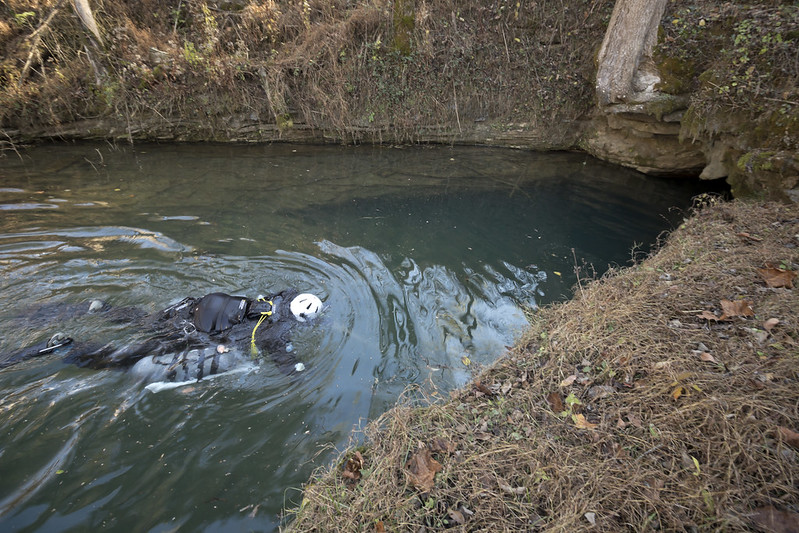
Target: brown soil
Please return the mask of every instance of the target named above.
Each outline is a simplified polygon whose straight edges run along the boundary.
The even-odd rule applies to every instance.
[[[796,271],[799,266],[799,207],[768,204],[709,202],[668,237],[662,248],[643,262],[577,286],[574,300],[546,308],[532,316],[533,326],[525,341],[447,401],[421,407],[406,401],[364,429],[365,443],[304,487],[302,509],[291,511],[290,531],[435,531],[448,528],[465,531],[645,531],[738,530],[795,531],[799,520],[799,327]]]

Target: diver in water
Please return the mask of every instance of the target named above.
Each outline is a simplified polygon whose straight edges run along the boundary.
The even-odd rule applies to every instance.
[[[189,297],[151,316],[135,308],[113,308],[95,299],[84,312],[105,314],[110,321],[121,323],[132,323],[148,333],[144,342],[121,346],[91,342],[78,342],[58,332],[45,342],[0,359],[0,368],[34,357],[56,352],[66,352],[64,362],[95,369],[123,368],[151,381],[187,381],[225,372],[263,354],[269,354],[280,371],[287,374],[304,370],[305,366],[294,357],[290,334],[295,325],[314,319],[322,310],[322,302],[317,296],[292,290],[286,290],[271,296],[253,299],[216,292],[199,298]]]

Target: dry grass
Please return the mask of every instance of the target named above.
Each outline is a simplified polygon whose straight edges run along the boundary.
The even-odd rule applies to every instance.
[[[284,138],[303,138],[303,132],[313,132],[311,138],[349,142],[467,142],[475,137],[496,139],[520,127],[538,140],[539,148],[575,148],[583,126],[594,110],[594,59],[614,3],[610,0],[455,2],[451,0],[252,0],[242,1],[186,0],[179,2],[105,0],[91,3],[104,44],[92,44],[68,0],[10,0],[0,3],[0,129],[20,139],[51,136],[77,125],[71,136],[92,138],[127,134],[128,138],[193,140],[272,139],[276,128]],[[796,45],[799,9],[785,2],[728,2],[720,0],[669,1],[658,52],[664,90],[691,94],[692,106],[682,128],[685,138],[712,139],[724,130],[745,137],[762,152],[795,151],[798,137]],[[83,133],[86,121],[94,130]]]
[[[624,531],[727,531],[750,530],[778,515],[770,526],[795,522],[799,514],[799,457],[790,433],[781,436],[778,427],[799,431],[799,337],[797,288],[768,288],[757,270],[768,264],[799,269],[799,207],[735,202],[703,208],[670,236],[661,250],[638,265],[614,273],[580,288],[572,301],[546,308],[537,316],[528,339],[481,376],[473,387],[458,391],[446,402],[423,407],[400,405],[366,428],[361,464],[337,464],[304,488],[305,502],[289,528],[293,531],[431,531],[449,528],[466,531]],[[721,300],[749,301],[755,316],[731,316],[728,321],[699,318],[703,311],[721,316]],[[357,483],[341,475],[362,468]],[[761,510],[774,507],[785,514],[770,516]],[[353,459],[352,450],[341,459]]]
[[[94,46],[72,12],[71,3],[60,0],[14,0],[0,5],[0,127],[10,131],[95,119],[135,124],[141,138],[181,133],[182,124],[200,121],[208,130],[195,132],[194,139],[223,139],[231,117],[251,117],[284,130],[300,124],[350,142],[378,140],[384,135],[393,142],[419,140],[429,128],[466,129],[488,120],[501,125],[522,122],[543,127],[585,116],[593,104],[593,48],[600,41],[612,0],[595,0],[572,10],[550,3],[518,4],[505,0],[490,5],[434,0],[412,2],[405,21],[388,0],[330,0],[246,2],[183,1],[169,4],[152,0],[129,3],[109,0],[94,4],[94,14],[106,44]],[[574,143],[575,131],[553,127],[566,147]],[[29,69],[22,68],[33,47]],[[45,26],[39,42],[32,36]]]

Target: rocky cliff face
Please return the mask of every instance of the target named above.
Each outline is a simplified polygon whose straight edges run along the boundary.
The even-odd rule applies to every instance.
[[[706,164],[703,142],[698,140],[684,141],[681,136],[683,118],[687,109],[687,98],[653,92],[645,93],[635,94],[629,102],[604,106],[597,109],[593,121],[582,142],[583,147],[596,157],[632,168],[648,174],[663,176],[695,176],[701,173]],[[722,173],[711,178],[724,177]]]
[[[732,114],[719,114],[712,117],[697,117],[691,108],[689,95],[669,95],[655,89],[659,79],[656,74],[647,74],[650,83],[638,90],[627,102],[596,107],[595,114],[581,141],[581,147],[598,158],[635,169],[646,174],[670,177],[698,177],[702,179],[727,179],[735,196],[759,196],[774,200],[799,202],[799,158],[796,152],[788,150],[768,150],[757,145],[752,139],[753,124]],[[697,129],[696,120],[701,120],[702,126]]]
[[[664,176],[697,176],[701,179],[726,179],[736,196],[753,196],[784,201],[796,201],[799,196],[799,64],[796,60],[796,44],[799,39],[799,6],[779,2],[730,4],[707,1],[690,7],[671,2],[664,17],[658,22],[658,44],[641,46],[630,81],[621,87],[603,87],[601,75],[597,74],[597,102],[592,121],[581,140],[580,146],[595,156],[650,174]],[[615,35],[617,48],[624,32],[609,27],[603,46]]]

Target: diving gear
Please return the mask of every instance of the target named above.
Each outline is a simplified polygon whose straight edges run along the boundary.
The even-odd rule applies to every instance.
[[[274,305],[273,301],[264,296],[259,296],[256,300],[252,301],[249,306],[246,315],[248,319],[258,319],[264,315],[272,315]]]
[[[47,342],[46,347],[38,351],[38,355],[46,354],[52,352],[61,347],[68,345],[73,342],[73,339],[60,332],[56,332]]]
[[[0,369],[34,357],[59,352],[64,352],[63,362],[81,367],[95,369],[112,368],[129,369],[144,358],[151,362],[146,373],[149,378],[171,379],[172,363],[179,363],[184,371],[196,379],[221,372],[250,359],[248,355],[254,351],[256,355],[270,357],[280,372],[287,375],[300,371],[296,367],[298,362],[291,343],[291,335],[295,326],[316,314],[323,304],[314,297],[296,299],[305,303],[305,309],[294,309],[305,316],[297,317],[289,305],[299,294],[298,290],[288,289],[256,300],[214,292],[201,298],[188,297],[154,314],[135,307],[113,307],[99,301],[72,305],[48,314],[59,317],[83,317],[90,308],[113,324],[123,324],[141,331],[128,342],[105,342],[98,338],[73,339],[63,334],[51,334],[50,338],[12,353],[0,353]]]
[[[200,298],[193,310],[193,322],[197,330],[213,334],[223,331],[234,325],[242,322],[247,311],[248,301],[245,297],[233,296],[222,293],[213,293]]]
[[[259,296],[257,300],[251,304],[251,310],[248,316],[252,316],[256,313],[260,314],[256,326],[253,328],[251,336],[251,356],[255,358],[258,354],[258,349],[256,345],[256,331],[263,321],[272,315],[274,304],[271,300],[268,300],[264,297]]]
[[[290,309],[297,321],[302,322],[316,317],[322,309],[322,301],[316,296],[309,293],[304,293],[299,295],[290,302]]]

